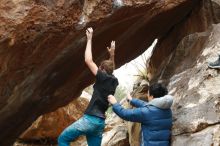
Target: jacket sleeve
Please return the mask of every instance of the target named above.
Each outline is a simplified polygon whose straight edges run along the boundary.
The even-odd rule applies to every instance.
[[[144,101],[136,98],[132,98],[132,100],[130,102],[131,105],[135,107],[143,107],[147,105],[147,102]]]
[[[143,122],[143,111],[147,109],[145,108],[141,108],[129,109],[125,109],[118,103],[117,103],[113,105],[113,111],[121,118],[127,121],[138,122]]]

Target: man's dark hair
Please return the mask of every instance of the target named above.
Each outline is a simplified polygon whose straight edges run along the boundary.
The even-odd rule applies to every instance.
[[[162,97],[168,94],[168,92],[167,88],[163,85],[159,83],[154,83],[156,84],[152,84],[149,88],[149,92],[150,96],[154,96],[152,97],[156,98]]]

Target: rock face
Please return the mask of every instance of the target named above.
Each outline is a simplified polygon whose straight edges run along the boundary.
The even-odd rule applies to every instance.
[[[170,80],[169,84],[169,88],[173,93],[175,97],[173,109],[173,116],[174,120],[173,129],[173,145],[184,146],[184,145],[195,146],[204,146],[211,145],[216,146],[220,145],[220,134],[219,130],[220,124],[220,93],[219,89],[220,85],[220,74],[219,70],[212,69],[208,68],[207,63],[217,59],[217,55],[220,51],[219,39],[220,35],[220,24],[216,24],[218,25],[213,25],[212,29],[205,33],[200,33],[194,34],[193,43],[195,44],[200,43],[200,39],[207,38],[204,48],[205,48],[195,60],[196,62],[193,66],[179,73],[174,75]],[[194,49],[190,48],[195,45],[187,45],[183,42],[179,47],[193,51]]]
[[[163,1],[141,0],[127,0],[123,1],[97,0],[92,1],[86,0],[35,0],[31,1],[27,0],[2,0],[0,6],[0,107],[0,129],[5,132],[0,132],[0,146],[10,146],[19,135],[27,129],[38,116],[53,110],[68,103],[74,98],[78,97],[82,90],[93,81],[92,75],[84,64],[85,36],[85,27],[89,26],[93,26],[95,30],[93,43],[94,47],[94,60],[98,63],[102,60],[107,57],[107,52],[103,51],[113,38],[116,40],[117,53],[116,56],[116,64],[119,66],[132,59],[141,53],[152,43],[155,38],[159,38],[169,32],[177,24],[184,20],[196,5],[202,2],[198,0],[167,0]]]
[[[174,95],[174,106],[172,107],[173,113],[173,120],[172,143],[173,146],[207,146],[209,145],[216,146],[220,145],[220,135],[219,131],[220,121],[220,108],[219,104],[220,100],[220,75],[218,70],[208,68],[208,63],[216,60],[220,51],[219,39],[220,35],[219,12],[220,12],[219,5],[219,1],[203,1],[189,16],[186,20],[179,24],[163,39],[159,40],[154,52],[148,69],[149,69],[152,82],[161,80],[167,83],[170,93]],[[162,53],[158,53],[160,50]]]
[[[161,76],[156,80],[161,80],[166,83],[171,94],[175,97],[172,109],[173,113],[172,143],[172,146],[220,146],[220,90],[219,92],[220,85],[220,70],[212,69],[208,68],[208,62],[213,62],[218,59],[218,54],[220,54],[220,44],[219,40],[220,36],[220,23],[212,26],[204,32],[197,32],[184,37],[180,42],[173,53],[173,58],[166,65],[164,71],[159,73],[155,72],[155,76]],[[137,123],[129,123],[129,141],[131,146],[139,145],[140,133],[140,125]],[[146,90],[140,85],[134,92],[134,96],[138,98],[145,97]],[[175,64],[175,72],[172,70]]]
[[[105,132],[104,132],[101,146],[129,146],[128,131],[127,125],[125,121],[124,121],[114,114],[113,115],[107,122],[106,120],[106,125]]]
[[[219,130],[220,124],[220,108],[219,104],[220,100],[220,75],[218,70],[208,68],[208,62],[215,61],[220,53],[220,44],[219,46],[220,30],[219,17],[220,11],[219,7],[220,1],[202,1],[188,16],[185,20],[178,24],[169,32],[164,36],[158,39],[158,42],[155,48],[148,67],[149,76],[151,82],[162,81],[167,84],[170,94],[174,95],[173,117],[172,146],[219,146],[220,144],[220,134]],[[140,125],[132,123],[129,123],[129,139],[130,145],[134,146],[139,145],[139,139]],[[141,97],[146,96],[141,92],[142,87],[138,87],[138,89],[134,91],[134,96]]]
[[[66,106],[58,109],[55,111],[51,113],[49,113],[39,117],[23,134],[19,137],[20,141],[25,142],[32,142],[39,143],[45,141],[45,143],[49,142],[52,143],[56,143],[57,139],[57,138],[64,129],[72,123],[79,119],[83,114],[88,104],[88,100],[84,98],[78,98],[70,103]]]
[[[195,8],[186,18],[185,20],[178,24],[168,33],[164,36],[159,39],[154,49],[153,55],[152,55],[148,69],[149,74],[151,81],[163,79],[163,80],[168,79],[174,74],[184,70],[188,67],[192,67],[189,64],[193,65],[193,62],[196,62],[195,57],[199,56],[199,52],[203,49],[203,44],[207,38],[201,37],[199,41],[196,45],[191,53],[189,49],[181,48],[177,47],[181,45],[180,42],[183,43],[183,38],[186,45],[195,45],[191,43],[197,32],[203,32],[207,31],[209,27],[213,24],[220,22],[220,6],[216,2],[210,1],[205,1],[205,0],[198,4]],[[178,64],[183,63],[180,65]],[[184,65],[187,64],[188,66]],[[187,63],[184,62],[189,62]]]

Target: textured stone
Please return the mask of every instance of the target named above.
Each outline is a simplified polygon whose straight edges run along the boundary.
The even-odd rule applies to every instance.
[[[192,67],[189,65],[193,65],[195,59],[199,54],[199,52],[203,49],[203,45],[206,39],[207,34],[200,34],[205,37],[200,37],[200,41],[196,43],[197,47],[192,43],[197,37],[197,32],[203,32],[207,31],[210,26],[215,23],[219,23],[220,17],[219,13],[220,11],[220,6],[215,4],[210,1],[202,0],[192,12],[188,16],[184,21],[173,27],[171,31],[164,36],[158,39],[158,42],[155,47],[154,52],[150,60],[150,63],[147,70],[148,70],[151,81],[163,79],[164,81],[169,78],[173,75],[186,69]],[[181,47],[181,45],[192,45],[192,47]]]
[[[103,135],[102,146],[129,146],[128,131],[127,126],[123,120],[118,117],[113,115],[113,117],[106,123],[107,125],[106,130]]]
[[[33,141],[34,142],[47,141],[56,143],[57,142],[57,138],[64,129],[71,124],[80,118],[83,114],[88,104],[88,100],[84,98],[78,98],[67,105],[67,106],[60,108],[53,112],[40,116],[25,132],[21,135],[19,139],[24,142],[29,142]]]
[[[208,62],[215,60],[217,58],[215,57],[220,51],[219,46],[220,28],[220,24],[213,25],[213,28],[205,34],[208,35],[207,40],[205,43],[204,48],[200,54],[195,60],[196,63],[191,67],[180,73],[175,75],[170,79],[169,88],[173,93],[175,98],[174,102],[173,111],[174,124],[173,125],[173,145],[183,146],[184,145],[194,146],[195,145],[201,146],[212,145],[218,146],[220,141],[219,131],[220,119],[220,105],[219,107],[220,99],[220,94],[219,90],[220,84],[220,77],[219,70],[211,69],[207,66]],[[204,34],[205,33],[199,33],[193,43],[198,43],[200,37],[204,37]]]
[[[185,145],[190,146],[202,146],[213,145],[218,146],[220,137],[218,132],[220,121],[219,109],[220,95],[219,91],[220,85],[219,70],[208,69],[208,62],[216,60],[220,51],[219,42],[220,35],[219,18],[219,14],[220,10],[217,1],[201,1],[200,5],[198,5],[186,19],[177,25],[168,33],[159,39],[157,45],[156,45],[148,67],[149,77],[152,83],[156,81],[161,81],[168,85],[170,93],[175,97],[173,109],[173,115],[172,146],[183,146]],[[130,135],[134,136],[136,138],[131,140],[131,144],[138,142],[138,134],[131,135],[136,131],[140,131],[140,127],[136,127],[132,124]],[[213,25],[213,23],[217,23],[217,25]]]
[[[220,135],[219,130],[220,132],[220,126],[218,125],[212,125],[214,126],[210,126],[203,130],[195,133],[190,134],[182,134],[178,136],[178,135],[173,138],[173,146],[186,146],[184,145],[191,146],[219,146],[220,144]]]
[[[215,25],[211,25],[214,19],[218,15],[207,15],[209,3],[205,2],[200,10],[198,14],[203,14],[203,23],[194,26],[193,19],[195,12],[183,25],[179,28],[187,28],[182,26],[190,24],[188,28],[182,33],[190,33],[184,37],[169,55],[160,58],[166,60],[162,63],[157,62],[157,65],[153,63],[156,56],[159,57],[159,54],[155,53],[151,61],[151,68],[154,65],[158,67],[152,75],[156,80],[160,79],[167,83],[171,94],[175,97],[173,109],[173,121],[174,119],[172,134],[173,134],[172,141],[172,146],[192,146],[196,145],[201,146],[213,145],[218,146],[220,137],[218,132],[220,121],[219,109],[220,95],[219,91],[220,85],[219,70],[208,69],[208,63],[217,59],[217,55],[220,51],[219,46],[220,28],[219,24]],[[164,42],[159,45],[159,50],[174,44],[169,44],[169,37],[166,37]],[[175,33],[171,33],[170,39],[174,39]],[[200,30],[198,33],[197,30],[203,26],[204,31]],[[179,29],[178,36],[184,29]],[[187,21],[191,23],[186,24]],[[193,33],[196,29],[197,31]]]

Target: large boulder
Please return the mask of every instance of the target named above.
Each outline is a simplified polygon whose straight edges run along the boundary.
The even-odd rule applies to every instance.
[[[86,40],[85,35],[85,27],[89,26],[93,26],[95,30],[93,45],[94,60],[98,63],[102,60],[107,57],[107,51],[104,51],[111,40],[115,39],[117,48],[116,59],[117,67],[139,55],[157,38],[163,36],[168,32],[177,24],[184,20],[200,1],[198,0],[167,0],[163,1],[141,0],[112,1],[108,0],[96,0],[92,1],[86,0],[19,0],[2,0],[0,6],[0,107],[0,128],[2,132],[0,134],[0,146],[10,146],[19,135],[27,129],[40,115],[54,110],[68,103],[74,98],[78,97],[83,89],[93,82],[94,78],[84,63],[84,53]]]
[[[106,125],[105,132],[104,132],[101,146],[129,146],[128,129],[125,121],[120,118],[114,114],[112,114],[111,118],[110,118],[106,121]]]
[[[219,125],[220,121],[219,110],[219,104],[220,100],[219,91],[220,85],[219,70],[212,70],[208,68],[208,63],[217,59],[220,52],[219,40],[220,28],[218,23],[220,22],[220,1],[216,0],[211,1],[203,1],[190,13],[186,19],[177,25],[168,33],[164,36],[158,39],[158,42],[155,47],[147,70],[149,79],[151,83],[160,81],[166,83],[170,92],[175,98],[172,110],[173,110],[173,120],[172,145],[175,146],[204,146],[211,145],[218,146],[220,141],[219,134]],[[131,145],[138,145],[139,139],[140,125],[131,123],[129,135]],[[139,91],[142,88],[140,87],[136,91],[140,92],[143,97],[144,94]]]
[[[151,82],[162,79],[165,80],[170,78],[174,74],[184,70],[188,67],[192,67],[193,63],[196,61],[195,58],[200,55],[200,51],[204,49],[203,45],[207,39],[206,37],[202,37],[196,45],[195,47],[188,49],[178,47],[184,42],[185,45],[195,45],[192,43],[194,39],[198,32],[206,32],[212,24],[216,24],[220,22],[220,5],[216,1],[202,0],[185,19],[185,20],[178,24],[174,26],[172,30],[164,36],[159,39],[156,45],[147,70]]]
[[[51,143],[56,143],[58,137],[63,130],[68,126],[80,118],[83,114],[88,104],[88,100],[81,97],[73,101],[66,106],[58,109],[56,111],[40,116],[18,139],[22,142],[31,143],[48,143],[48,145]]]
[[[164,66],[164,70],[163,72],[155,70],[155,78],[153,82],[157,81],[166,83],[170,92],[168,93],[174,96],[174,102],[172,107],[173,115],[172,142],[172,146],[219,146],[220,144],[220,94],[220,69],[210,69],[207,63],[216,61],[220,54],[220,44],[219,40],[220,36],[220,24],[213,24],[204,32],[199,32],[191,34],[183,38],[175,49],[171,60]],[[140,124],[128,122],[129,141],[131,146],[135,146],[140,144]],[[146,90],[143,86],[139,86],[133,91],[134,97],[146,99]],[[160,78],[156,78],[159,74]],[[171,70],[175,68],[175,71]]]
[[[183,145],[192,146],[204,146],[211,145],[216,146],[220,145],[220,134],[219,130],[220,124],[220,74],[219,70],[212,69],[208,68],[208,62],[212,62],[216,60],[220,51],[220,44],[219,40],[220,34],[220,24],[213,26],[210,31],[204,33],[200,33],[194,34],[192,44],[188,45],[184,43],[191,43],[188,41],[183,41],[179,47],[185,50],[189,50],[189,54],[193,51],[192,47],[199,46],[200,40],[206,38],[206,42],[204,46],[205,49],[201,51],[199,56],[195,58],[195,64],[192,65],[189,63],[191,67],[187,69],[176,74],[170,78],[168,87],[175,98],[174,102],[173,111],[173,120],[174,120],[172,133],[173,137],[172,141],[174,146],[185,146]]]
[[[220,100],[220,94],[219,90],[220,86],[220,75],[218,70],[208,68],[208,62],[212,62],[216,60],[220,51],[219,41],[220,33],[219,15],[220,13],[219,1],[203,1],[203,4],[197,7],[187,19],[175,27],[163,40],[159,40],[152,57],[148,69],[152,82],[161,80],[168,85],[170,93],[174,95],[173,118],[172,143],[173,146],[205,146],[209,145],[218,146],[220,143],[220,135],[219,131],[220,121],[220,116],[219,112],[220,108],[219,104]],[[162,51],[162,54],[157,52]]]

